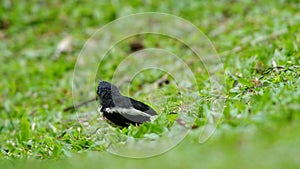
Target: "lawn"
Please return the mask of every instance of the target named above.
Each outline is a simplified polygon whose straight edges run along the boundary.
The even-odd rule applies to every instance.
[[[141,1],[132,0],[128,2],[114,1],[61,1],[55,0],[50,2],[36,1],[20,1],[2,0],[0,8],[0,73],[1,77],[0,92],[0,168],[114,168],[153,167],[177,168],[300,168],[299,152],[300,130],[300,4],[297,0],[267,1],[186,1]],[[222,65],[218,73],[204,68],[212,68],[194,59],[196,55],[192,50],[193,46],[163,35],[144,34],[118,39],[119,35],[135,20],[111,30],[111,38],[119,42],[111,49],[107,49],[110,40],[96,30],[103,28],[116,19],[141,12],[158,12],[171,14],[189,21],[202,32],[201,38],[187,32],[183,38],[196,43],[209,39],[211,44],[210,50],[218,53],[218,57],[213,58]],[[122,129],[113,127],[102,120],[97,111],[95,101],[74,110],[63,111],[70,106],[95,97],[95,86],[99,78],[115,83],[125,95],[133,97],[154,107],[161,114],[154,122]],[[112,145],[122,146],[121,142],[145,138],[151,140],[162,137],[172,130],[172,125],[178,131],[184,130],[187,134],[173,137],[172,144],[179,138],[179,143],[168,151],[152,157],[136,159],[114,155]],[[216,84],[208,79],[216,75],[222,78],[222,94],[216,95],[209,90]],[[138,68],[157,63],[153,60],[158,60],[161,65],[171,65],[167,71],[146,69],[137,73]],[[186,67],[181,65],[187,65],[196,78],[192,87],[178,88],[178,84],[188,82]],[[222,99],[219,115],[215,117],[210,114],[214,101]],[[194,119],[185,123],[177,112],[184,111],[189,107],[188,115]],[[165,51],[171,52],[180,58],[177,63],[161,55],[168,56]],[[155,59],[143,61],[134,59],[144,55],[149,54]],[[169,30],[180,32],[188,25],[182,24]],[[78,75],[81,69],[96,71],[86,75]],[[152,19],[154,25],[169,25],[170,20],[160,23]],[[213,132],[205,133],[208,125],[213,123]],[[107,55],[101,60],[92,60],[90,56],[102,56]],[[135,148],[146,154],[148,152],[137,144]],[[78,58],[87,55],[87,59],[82,62]],[[132,81],[128,84],[128,76],[133,77]],[[184,70],[176,69],[176,63]],[[96,51],[86,50],[89,46]],[[109,52],[102,53],[102,47]],[[124,59],[128,55],[132,60]],[[155,48],[164,49],[151,51]],[[73,85],[74,80],[79,86]],[[185,136],[181,142],[180,136]]]

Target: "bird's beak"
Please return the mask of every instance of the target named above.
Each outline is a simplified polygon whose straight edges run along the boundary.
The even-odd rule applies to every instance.
[[[104,82],[102,80],[98,79],[98,83]]]

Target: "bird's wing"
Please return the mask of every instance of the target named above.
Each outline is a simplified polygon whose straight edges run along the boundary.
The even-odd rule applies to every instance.
[[[117,113],[123,115],[138,116],[152,117],[151,116],[151,115],[132,107],[130,108],[124,108],[116,107],[112,107],[110,108],[106,108],[105,111],[107,113]]]
[[[157,114],[152,108],[145,104],[139,101],[135,100],[131,98],[129,98],[131,103],[132,107],[138,110],[146,113],[150,115],[157,115]]]

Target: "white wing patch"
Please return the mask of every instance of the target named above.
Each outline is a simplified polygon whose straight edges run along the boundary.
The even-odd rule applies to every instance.
[[[148,117],[152,117],[152,116],[146,113],[136,109],[132,107],[128,108],[106,108],[105,111],[107,111],[109,113],[118,113],[122,114],[135,115],[139,115]]]

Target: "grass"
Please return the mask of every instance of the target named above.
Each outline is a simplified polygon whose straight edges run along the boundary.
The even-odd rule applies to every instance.
[[[0,73],[1,77],[0,90],[0,158],[1,168],[96,168],[100,167],[113,168],[120,166],[127,168],[137,167],[206,168],[300,168],[298,157],[300,136],[300,89],[300,56],[299,52],[300,34],[300,18],[298,2],[292,0],[273,2],[235,1],[201,2],[149,1],[141,2],[132,0],[128,3],[118,2],[111,3],[107,2],[60,1],[44,2],[40,1],[18,2],[3,0],[0,9],[0,60],[1,64]],[[72,75],[77,57],[86,40],[100,27],[117,18],[131,14],[151,11],[170,13],[191,21],[212,41],[224,64],[226,79],[226,99],[222,118],[212,137],[202,145],[198,141],[203,125],[207,123],[207,111],[210,102],[214,98],[204,91],[212,85],[202,79],[207,75],[201,75],[197,79],[201,84],[199,110],[192,113],[197,117],[194,124],[195,127],[179,145],[164,154],[146,159],[132,159],[119,157],[106,152],[109,138],[103,133],[95,135],[83,125],[85,114],[76,114],[76,112],[62,112],[64,108],[72,104]],[[110,54],[117,59],[103,61],[104,65],[101,77],[109,80],[122,57],[129,54],[131,41],[139,41],[147,48],[160,46],[188,59],[193,56],[178,42],[162,37],[146,35],[130,38],[119,44]],[[97,127],[108,128],[111,133],[122,133],[130,137],[142,137],[153,132],[159,135],[167,130],[174,117],[162,117],[153,124],[146,124],[138,128],[134,127],[120,131],[102,123],[98,124],[96,115],[91,128],[93,132]],[[145,71],[134,79],[128,94],[155,106],[157,102],[150,102],[149,93],[158,78],[162,77],[163,73],[159,71]],[[170,96],[169,102],[162,109],[166,112],[176,109],[176,105],[187,99],[178,100],[174,95],[177,90],[167,83],[161,88],[155,88],[154,96]],[[68,35],[72,36],[72,50],[64,53],[58,58],[53,58],[58,43]],[[192,69],[199,72],[197,63]],[[81,111],[88,109],[84,106]]]

